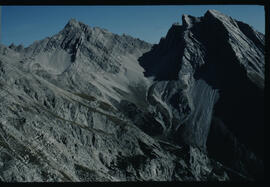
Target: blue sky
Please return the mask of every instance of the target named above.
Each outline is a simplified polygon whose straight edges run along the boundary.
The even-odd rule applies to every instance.
[[[215,9],[236,19],[247,23],[254,27],[257,30],[264,33],[265,27],[265,14],[263,6],[255,5],[178,5],[171,5],[169,6],[161,5],[159,6],[2,6],[2,31],[1,42],[8,47],[12,42],[17,45],[20,44],[27,46],[34,42],[34,41],[44,39],[45,37],[54,35],[64,28],[69,19],[74,18],[92,27],[97,26],[108,30],[113,33],[122,34],[124,33],[151,43],[158,43],[161,37],[166,35],[167,31],[173,23],[178,21],[181,25],[181,14],[189,14],[195,16],[203,16],[208,9]]]

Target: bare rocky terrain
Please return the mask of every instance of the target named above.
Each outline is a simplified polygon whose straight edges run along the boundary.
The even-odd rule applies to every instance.
[[[33,43],[28,47],[12,45],[8,46],[0,45],[0,180],[6,182],[19,182],[104,181],[226,181],[230,180],[243,181],[262,180],[264,176],[264,49],[265,37],[250,26],[214,10],[209,10],[201,17],[182,15],[182,25],[173,24],[164,38],[157,44],[153,45],[127,35],[118,35],[97,27],[91,27],[72,18],[58,34]]]

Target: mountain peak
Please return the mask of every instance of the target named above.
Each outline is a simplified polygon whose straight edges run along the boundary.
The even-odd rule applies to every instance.
[[[213,17],[220,18],[224,17],[228,17],[228,16],[218,11],[213,9],[208,9],[210,10],[206,10],[208,11],[204,14],[207,15],[211,15]]]
[[[190,16],[192,15],[183,14],[182,17],[182,25],[187,28],[189,28],[193,26],[193,24],[200,21],[200,18],[198,17]]]
[[[76,18],[71,18],[66,25],[66,26],[73,27],[80,27],[80,22],[75,19]]]
[[[205,18],[209,20],[217,19],[218,20],[225,23],[225,22],[230,25],[234,25],[235,27],[236,23],[235,23],[233,18],[220,12],[216,10],[209,10],[205,13],[204,18]]]
[[[84,30],[88,30],[86,29],[90,27],[86,24],[83,24],[85,23],[79,21],[74,18],[71,18],[66,25],[65,28],[76,28]]]
[[[206,14],[207,12],[213,15],[224,15],[222,13],[214,9],[211,9],[207,10]]]

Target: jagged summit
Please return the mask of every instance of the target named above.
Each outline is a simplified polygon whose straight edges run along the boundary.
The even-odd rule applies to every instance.
[[[76,18],[72,18],[68,21],[67,25],[74,26],[78,26],[80,22],[75,19]]]
[[[63,30],[62,31],[68,30],[69,31],[70,29],[75,30],[78,32],[86,34],[92,33],[91,32],[93,29],[95,32],[106,33],[112,33],[107,30],[108,29],[102,28],[95,26],[92,27],[82,22],[75,19],[76,18],[71,18],[65,26]],[[67,34],[67,32],[64,33]]]
[[[210,9],[208,10],[207,10],[205,14],[210,14],[214,16],[228,16],[214,9]]]
[[[183,14],[182,17],[182,25],[188,29],[192,27],[194,23],[202,21],[202,19],[206,19],[210,17],[215,18],[220,20],[224,20],[230,17],[216,10],[212,9],[209,10],[207,10],[205,14],[203,15],[205,16],[199,17],[195,17],[191,15]]]
[[[203,17],[205,18],[205,19],[210,17],[215,18],[221,20],[233,19],[231,17],[220,12],[214,9],[209,9],[211,10],[207,10]]]
[[[253,71],[259,72],[264,70],[259,56],[263,54],[261,49],[264,41],[264,36],[260,33],[256,31],[248,25],[234,19],[222,13],[215,10],[208,10],[203,17],[195,17],[190,15],[182,14],[182,25],[173,24],[169,30],[166,36],[168,42],[169,43],[165,45],[171,46],[174,42],[177,46],[180,42],[182,46],[187,45],[190,45],[186,42],[182,43],[181,38],[185,38],[186,40],[192,43],[194,39],[203,42],[207,43],[209,32],[216,35],[217,43],[219,38],[229,40],[233,50],[237,58],[243,58],[247,60],[239,60],[242,65],[247,66],[246,61],[248,61],[256,66],[254,67],[260,66],[260,68],[254,68]],[[249,49],[255,44],[259,51],[256,51],[255,56],[251,56],[252,53]],[[199,65],[202,65],[202,61],[192,61],[194,62],[193,66]],[[146,66],[146,74],[151,75],[150,71],[154,70],[154,68],[148,72]],[[240,50],[246,55],[241,55],[236,51]],[[164,41],[163,39],[159,46],[163,46]],[[235,41],[239,43],[239,45],[234,45]],[[247,67],[249,73],[250,71],[249,67]],[[177,77],[177,75],[173,75],[173,77]],[[196,39],[198,35],[200,38]],[[195,42],[199,45],[201,43]],[[240,47],[243,49],[238,49]],[[154,63],[157,64],[158,62]]]
[[[83,32],[85,33],[90,32],[88,31],[95,28],[92,28],[88,25],[82,22],[75,19],[76,18],[71,18],[67,23],[65,26],[63,30],[67,30],[74,29],[78,32]]]
[[[200,18],[195,17],[190,15],[183,14],[182,17],[182,22],[183,26],[187,28],[188,29],[192,27],[194,23],[195,24],[196,22],[200,22]]]
[[[123,55],[127,53],[132,53],[136,56],[142,52],[137,47],[147,50],[151,45],[146,42],[134,38],[130,36],[121,36],[112,33],[105,29],[102,29],[98,27],[91,27],[73,18],[72,17],[60,32],[51,37],[48,37],[40,41],[35,42],[27,48],[23,49],[25,57],[39,59],[39,64],[45,68],[53,70],[56,74],[62,73],[70,67],[72,63],[84,61],[92,62],[90,63],[96,67],[93,69],[99,69],[98,71],[104,71],[116,72],[119,64],[113,60],[108,56],[115,50],[122,51]],[[55,61],[55,58],[61,58],[54,63],[49,61]],[[63,63],[60,59],[65,59]]]

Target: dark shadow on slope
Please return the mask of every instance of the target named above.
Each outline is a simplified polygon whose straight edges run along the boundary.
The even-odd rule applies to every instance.
[[[138,59],[139,63],[145,70],[144,75],[147,77],[155,76],[155,80],[161,81],[162,80],[178,80],[178,73],[181,67],[181,61],[183,54],[184,47],[183,34],[183,27],[179,25],[173,25],[168,32],[166,38],[161,38],[161,39],[158,45],[154,45],[151,50]]]
[[[240,65],[236,56],[228,42],[228,35],[219,23],[214,21],[206,23],[207,27],[201,24],[200,28],[194,28],[194,31],[207,48],[206,63],[194,75],[196,79],[203,79],[212,87],[219,90],[220,96],[218,101],[214,107],[214,113],[213,115],[224,123],[230,133],[230,138],[226,137],[230,141],[225,141],[225,136],[218,136],[214,134],[217,133],[212,126],[216,124],[214,118],[212,123],[211,128],[207,143],[208,150],[210,155],[231,167],[237,167],[234,165],[245,158],[245,164],[244,168],[253,174],[256,179],[260,179],[263,172],[262,165],[258,159],[257,165],[256,165],[251,153],[246,150],[250,150],[256,154],[256,156],[264,161],[264,92],[248,78],[245,68],[241,65]],[[209,37],[209,32],[217,34],[215,34]],[[240,144],[244,145],[245,149],[244,150]],[[234,142],[239,140],[239,144]]]
[[[214,116],[213,117],[210,132],[207,144],[210,156],[217,160],[221,160],[222,163],[240,172],[244,175],[251,179],[253,178],[257,180],[264,180],[264,167],[263,162],[254,155],[254,153],[250,152],[245,145],[241,144],[237,139],[220,119]],[[224,151],[227,151],[231,154],[225,154]]]
[[[243,66],[240,65],[232,49],[227,40],[227,34],[223,31],[217,29],[221,27],[220,25],[212,25],[211,29],[216,29],[212,32],[218,33],[216,37],[208,38],[209,26],[209,22],[206,28],[200,28],[200,36],[206,36],[201,38],[207,48],[206,61],[207,63],[200,68],[195,74],[195,78],[204,80],[215,89],[219,89],[220,97],[214,108],[216,116],[223,120],[224,122],[240,141],[244,143],[262,158],[263,154],[264,136],[263,132],[264,128],[264,95],[263,90],[260,90],[247,76],[246,71]]]

